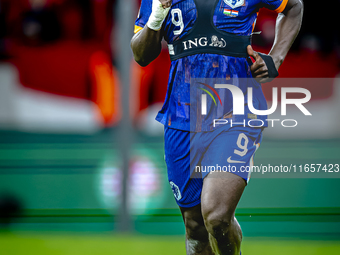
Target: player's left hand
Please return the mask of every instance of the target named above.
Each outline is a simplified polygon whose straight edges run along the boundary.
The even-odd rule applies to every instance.
[[[255,62],[254,61],[250,67],[253,77],[254,78],[260,83],[264,83],[272,81],[278,74],[275,65],[270,56],[267,55],[266,57],[270,58],[265,61],[258,52],[254,51],[250,45],[248,45],[247,50],[248,55],[254,58]],[[265,63],[269,61],[273,62],[270,68],[274,69],[276,70],[270,70],[268,69],[268,65],[272,63]]]

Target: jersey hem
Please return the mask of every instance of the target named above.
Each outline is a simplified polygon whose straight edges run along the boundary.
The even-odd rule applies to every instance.
[[[178,123],[176,126],[176,123],[172,125],[169,125],[166,123],[165,116],[166,115],[162,115],[158,114],[155,119],[155,120],[161,124],[166,128],[175,129],[180,131],[189,132],[193,132],[197,133],[204,132],[212,132],[215,130],[224,126],[230,126],[230,124],[226,124],[220,127],[217,127],[211,130],[192,131],[190,130],[190,126],[188,129],[187,125],[182,125],[184,124]],[[252,127],[247,125],[244,127],[256,128],[268,128],[268,124],[265,124],[262,126],[255,127],[257,126]],[[233,127],[243,127],[245,126],[238,124],[233,124],[232,128]],[[248,122],[250,120],[252,120],[247,118]],[[260,120],[264,121],[261,119],[260,119]]]

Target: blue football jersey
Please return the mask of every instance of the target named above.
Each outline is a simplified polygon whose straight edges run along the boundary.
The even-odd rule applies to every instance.
[[[253,79],[248,62],[246,58],[212,54],[195,54],[172,61],[169,76],[167,93],[164,104],[157,116],[156,120],[169,127],[181,130],[192,131],[209,131],[214,129],[212,124],[214,119],[232,119],[234,123],[240,123],[254,119],[262,120],[265,127],[267,116],[252,114],[248,108],[247,90],[250,86],[253,90],[252,103],[255,109],[266,110],[267,104],[260,84]],[[259,9],[263,7],[280,12],[284,10],[288,0],[219,0],[214,11],[213,22],[216,28],[222,31],[238,35],[252,35]],[[197,13],[194,0],[173,0],[171,8],[162,26],[162,32],[165,40],[170,45],[175,41],[185,36],[193,27],[196,21]],[[233,97],[231,91],[214,87],[216,83],[223,83],[235,85],[243,92],[245,105],[244,115],[233,115]],[[142,0],[140,10],[135,23],[135,34],[146,25],[152,10],[152,0]],[[202,93],[209,94],[207,98],[208,114],[201,115],[201,98]]]

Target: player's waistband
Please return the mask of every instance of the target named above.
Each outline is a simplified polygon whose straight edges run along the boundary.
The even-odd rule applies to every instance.
[[[169,52],[171,61],[188,56],[196,54],[214,54],[225,55],[235,57],[247,57],[247,46],[251,44],[251,36],[239,36],[231,34],[226,34],[216,33],[216,35],[212,34],[208,35],[199,35],[194,37],[186,38],[182,38],[172,44],[168,44]]]

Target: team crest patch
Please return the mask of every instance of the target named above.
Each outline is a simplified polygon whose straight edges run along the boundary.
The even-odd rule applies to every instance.
[[[179,187],[174,183],[174,182],[170,181],[170,183],[174,196],[178,202],[182,197]]]
[[[243,5],[245,0],[224,0],[224,2],[232,8],[233,8],[233,9]]]

